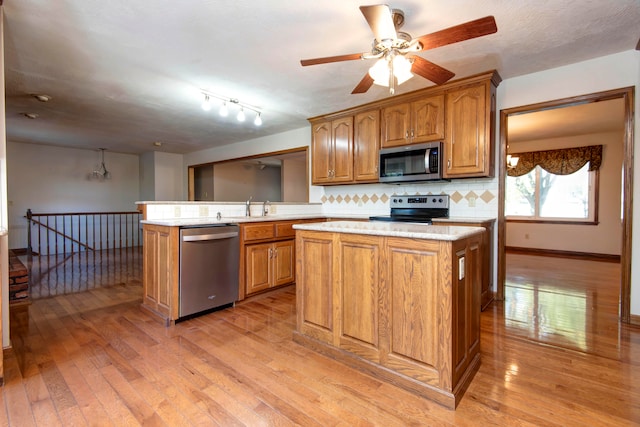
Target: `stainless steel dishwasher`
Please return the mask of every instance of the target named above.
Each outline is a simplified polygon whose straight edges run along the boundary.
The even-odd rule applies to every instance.
[[[196,226],[180,228],[180,267],[179,296],[179,318],[183,319],[199,313],[232,304],[238,299],[239,249],[239,226],[230,224],[220,224],[220,225],[196,227]]]

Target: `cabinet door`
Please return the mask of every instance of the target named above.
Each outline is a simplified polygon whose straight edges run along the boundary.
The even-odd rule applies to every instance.
[[[339,346],[344,349],[376,363],[380,362],[379,331],[380,318],[379,314],[381,238],[374,236],[351,235],[341,234],[339,244],[339,273],[337,279],[340,294],[339,301],[340,323]]]
[[[331,182],[335,183],[342,182],[349,182],[353,180],[353,117],[346,117],[341,119],[337,119],[332,122],[332,133],[333,141],[332,149],[333,153],[332,160],[333,166],[331,174]]]
[[[409,132],[411,124],[410,115],[410,104],[404,103],[384,108],[382,111],[381,136],[381,147],[390,147],[408,144],[409,140]]]
[[[451,338],[449,325],[439,322],[439,318],[450,319],[450,308],[445,304],[447,300],[446,294],[441,294],[441,289],[446,289],[450,284],[442,285],[446,277],[443,273],[445,257],[438,241],[415,241],[399,238],[388,238],[386,250],[385,283],[387,292],[382,299],[385,303],[381,311],[385,318],[382,323],[389,328],[381,335],[390,341],[383,345],[389,349],[388,357],[382,363],[392,369],[430,384],[442,387],[441,380],[448,372],[442,372],[442,366],[448,366],[447,362],[442,360],[440,354],[448,354]]]
[[[272,277],[271,269],[273,252],[272,243],[245,245],[246,295],[267,289],[272,286],[271,276]]]
[[[329,233],[298,230],[296,237],[296,261],[298,282],[296,288],[296,300],[297,330],[301,333],[327,343],[334,344],[334,327],[335,323],[334,302],[335,283],[333,270],[334,266],[333,236]]]
[[[477,177],[488,176],[490,160],[487,154],[490,141],[488,131],[490,123],[489,110],[487,103],[487,91],[488,83],[479,84],[451,91],[446,94],[447,133],[444,146],[446,166],[444,171],[445,177]]]
[[[312,183],[315,184],[329,182],[331,178],[330,171],[332,168],[332,134],[331,121],[318,124],[312,126]]]
[[[432,141],[440,141],[444,139],[444,128],[445,124],[444,105],[444,95],[437,95],[417,101],[411,102],[411,128],[410,133],[411,143],[416,143]]]
[[[277,242],[273,244],[273,277],[272,286],[278,286],[295,282],[295,240],[289,240],[287,241]]]
[[[143,230],[145,254],[144,253],[143,283],[144,305],[171,320],[175,320],[177,316],[177,304],[171,304],[176,299],[179,279],[177,275],[178,268],[177,249],[178,242],[177,227],[169,227],[146,225]]]
[[[375,110],[357,114],[354,119],[354,180],[364,182],[378,182],[378,171],[380,136],[380,115],[379,110]]]

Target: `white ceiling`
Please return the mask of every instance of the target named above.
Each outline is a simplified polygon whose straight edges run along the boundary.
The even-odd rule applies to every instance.
[[[369,51],[373,36],[358,7],[366,2],[350,0],[305,1],[297,0],[5,0],[4,5],[4,25],[7,139],[14,141],[133,153],[155,150],[176,153],[186,153],[304,127],[308,118],[387,97],[387,89],[374,86],[364,95],[349,94],[372,63],[364,60],[302,67],[298,60]],[[456,73],[456,79],[496,68],[504,79],[635,48],[640,36],[640,0],[446,0],[399,0],[389,5],[405,11],[405,31],[416,37],[489,15],[496,17],[498,33],[419,53],[423,57]],[[258,128],[253,125],[251,114],[244,124],[200,109],[202,88],[261,108],[264,124]],[[433,85],[428,81],[416,76],[397,90],[401,93]],[[46,104],[36,100],[32,94],[46,94],[52,97]],[[37,113],[38,119],[27,119],[23,113]]]

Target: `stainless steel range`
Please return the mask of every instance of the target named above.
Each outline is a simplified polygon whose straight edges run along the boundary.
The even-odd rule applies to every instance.
[[[448,218],[449,214],[449,195],[401,195],[399,196],[393,195],[390,201],[390,215],[386,216],[373,216],[368,219],[375,221],[388,221],[411,222],[417,222],[431,224],[433,218]]]

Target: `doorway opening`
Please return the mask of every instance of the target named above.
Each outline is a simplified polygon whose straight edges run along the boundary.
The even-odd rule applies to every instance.
[[[620,263],[620,280],[619,319],[626,323],[630,322],[630,298],[632,205],[633,183],[633,101],[634,92],[632,87],[630,87],[530,105],[502,110],[500,118],[500,132],[501,138],[499,154],[498,247],[498,283],[496,299],[505,300],[506,268],[506,252],[507,222],[505,214],[507,163],[507,158],[509,143],[509,120],[513,121],[518,116],[529,113],[534,113],[580,105],[615,100],[621,100],[623,104],[623,136],[622,159],[621,210]]]

